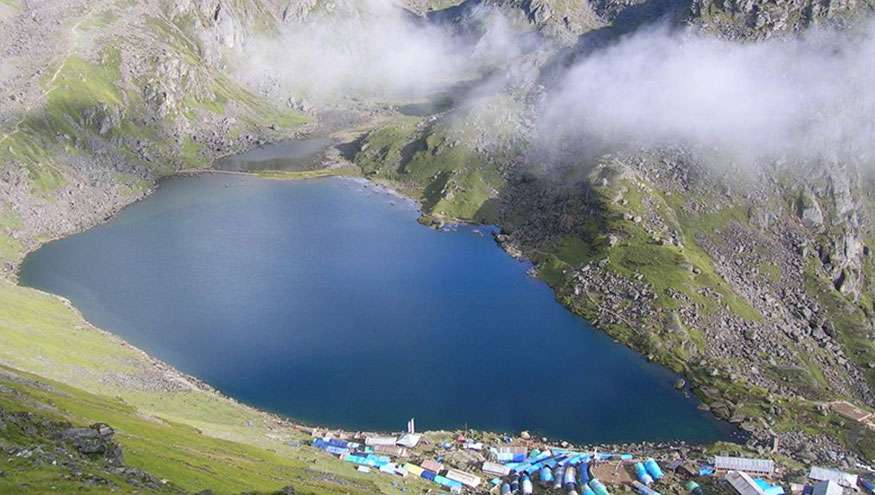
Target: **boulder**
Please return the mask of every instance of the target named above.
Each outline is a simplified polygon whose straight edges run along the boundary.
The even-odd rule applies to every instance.
[[[800,195],[799,204],[799,214],[803,224],[807,227],[813,229],[819,228],[823,225],[824,219],[822,210],[814,194],[807,190]]]
[[[88,456],[95,456],[104,457],[108,460],[113,463],[121,464],[122,458],[121,448],[112,441],[114,434],[114,430],[108,425],[101,423],[96,423],[87,428],[68,428],[61,432],[61,439],[72,444],[80,454]]]

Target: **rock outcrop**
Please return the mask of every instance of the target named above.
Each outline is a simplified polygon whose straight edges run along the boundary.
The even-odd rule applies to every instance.
[[[811,455],[824,460],[844,448],[834,436],[780,430],[777,419],[781,414],[814,415],[814,403],[842,396],[875,407],[871,247],[873,207],[867,164],[828,159],[789,166],[777,160],[740,171],[724,169],[708,150],[661,146],[581,152],[559,140],[548,155],[531,150],[532,116],[569,60],[583,56],[639,24],[677,12],[677,2],[513,0],[470,0],[437,13],[429,11],[429,2],[414,2],[419,22],[466,22],[475,8],[492,7],[525,24],[519,33],[559,41],[522,55],[486,95],[420,120],[388,124],[363,138],[356,159],[366,173],[423,190],[424,208],[439,223],[451,217],[500,223],[504,230],[498,239],[510,252],[535,260],[537,272],[554,286],[561,301],[631,347],[683,373],[713,411],[752,433],[752,446],[765,449],[779,436],[784,453],[812,449]],[[96,31],[66,32],[65,16],[84,22],[114,9],[110,2],[43,2],[36,9],[0,19],[1,70],[15,73],[0,83],[10,102],[0,115],[0,233],[12,248],[1,250],[4,273],[12,273],[21,256],[40,242],[92,225],[145,194],[158,177],[186,168],[205,166],[212,158],[296,132],[265,121],[288,116],[228,76],[224,54],[245,45],[252,34],[317,17],[369,15],[366,4],[352,0],[140,2]],[[826,2],[818,0],[693,0],[688,22],[722,37],[747,41],[793,33],[814,24],[847,24],[872,7],[871,0]],[[99,427],[66,431],[63,436],[80,454],[118,457],[109,431]],[[294,95],[275,95],[292,108],[317,115],[320,109]],[[397,117],[390,109],[361,104],[375,115]],[[59,66],[52,63],[59,52],[69,54]]]
[[[731,39],[745,40],[769,38],[778,35],[795,32],[816,25],[826,25],[841,26],[851,22],[862,14],[871,11],[875,6],[870,0],[841,0],[837,1],[819,0],[787,0],[771,1],[749,0],[692,0],[691,5],[692,23]]]
[[[5,50],[0,88],[15,101],[0,113],[0,215],[14,230],[0,234],[13,237],[12,248],[1,252],[3,273],[10,273],[21,256],[43,239],[61,236],[94,224],[147,193],[155,179],[179,169],[205,166],[212,158],[294,133],[293,129],[276,125],[276,120],[259,125],[257,117],[267,114],[291,121],[302,121],[289,110],[277,109],[228,77],[223,54],[238,48],[256,29],[268,29],[278,23],[279,6],[255,0],[240,2],[140,2],[120,10],[111,2],[37,2],[0,21],[0,42]]]
[[[115,465],[121,465],[123,462],[122,452],[120,446],[113,442],[114,431],[109,425],[98,423],[86,428],[67,428],[60,432],[59,436],[60,440],[72,444],[79,453],[86,456],[105,458],[108,463]]]

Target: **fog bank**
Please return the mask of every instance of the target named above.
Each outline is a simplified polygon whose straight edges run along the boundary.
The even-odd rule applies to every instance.
[[[478,35],[475,39],[458,37],[451,27],[432,24],[406,11],[390,0],[362,0],[347,6],[348,11],[329,13],[316,12],[285,26],[281,35],[261,38],[249,43],[235,63],[237,76],[254,86],[274,90],[280,94],[317,100],[341,97],[380,99],[423,96],[461,79],[475,77],[479,71],[491,66],[502,64],[519,53],[521,47],[515,40],[510,21],[497,10],[484,7],[478,9],[470,21]]]
[[[642,28],[609,46],[592,51],[561,74],[555,84],[548,84],[537,107],[537,145],[546,150],[565,148],[595,150],[625,145],[638,146],[683,145],[712,148],[738,158],[756,160],[785,156],[793,158],[867,159],[875,154],[875,22],[849,32],[813,30],[795,38],[751,43],[731,42],[661,25]],[[392,101],[423,96],[463,79],[472,79],[492,68],[492,76],[467,94],[470,99],[502,93],[531,94],[537,84],[538,65],[547,59],[526,55],[553,50],[538,36],[526,36],[518,18],[497,8],[480,7],[466,18],[464,29],[430,23],[403,10],[390,0],[365,0],[349,3],[349,13],[316,13],[285,27],[281,36],[256,40],[248,45],[237,62],[238,76],[279,96],[318,100],[344,98]]]
[[[871,157],[875,148],[875,23],[864,28],[846,33],[813,30],[796,39],[744,44],[704,37],[687,31],[679,32],[660,26],[640,30],[608,48],[596,52],[575,64],[548,97],[540,125],[542,137],[562,136],[580,144],[687,145],[711,147],[748,159],[784,155],[799,158]]]

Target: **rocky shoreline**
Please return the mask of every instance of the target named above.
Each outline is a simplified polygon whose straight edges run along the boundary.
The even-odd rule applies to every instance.
[[[60,233],[50,237],[44,237],[29,245],[25,255],[38,249],[43,244],[87,230],[110,220],[125,208],[150,196],[159,186],[160,180],[180,175],[187,175],[184,169],[179,173],[175,173],[161,177],[150,187],[142,190],[141,194],[118,198],[101,209],[97,209],[81,212],[81,222],[74,224],[65,224],[61,222],[50,225],[60,226]],[[162,378],[150,387],[168,391],[177,390],[179,386],[196,389],[218,395],[230,401],[238,402],[231,397],[226,396],[217,390],[193,376],[182,373],[170,365],[129,344],[119,337],[111,333],[92,326],[92,328],[124,346],[135,350],[151,362]],[[348,178],[353,182],[366,185],[376,191],[395,197],[407,202],[421,212],[420,206],[417,201],[386,182],[374,182],[364,178]],[[503,237],[497,231],[494,236],[498,245],[509,255],[522,260],[526,259],[521,252],[514,249],[511,243],[503,242]],[[318,426],[304,424],[265,412],[279,422],[300,429],[319,429]],[[439,224],[431,223],[432,227],[440,229],[454,223],[465,224],[470,223],[457,219],[447,219]],[[251,141],[252,146],[240,149],[240,154],[258,146],[268,144],[264,138]],[[52,294],[48,294],[61,300],[81,317],[81,313],[66,298]],[[21,266],[20,262],[11,267],[12,281],[16,280],[18,271]],[[686,445],[686,442],[670,443],[659,443],[663,447],[678,447]],[[244,173],[239,174],[258,177],[256,173]],[[213,169],[208,167],[202,170],[208,172]],[[610,447],[623,447],[617,444]],[[625,445],[631,447],[636,445]],[[590,446],[596,448],[600,446]]]
[[[604,250],[592,260],[566,267],[554,285],[558,300],[620,342],[684,375],[698,397],[719,417],[732,422],[751,434],[747,445],[755,450],[849,466],[871,462],[839,442],[829,425],[838,423],[849,430],[866,430],[849,419],[827,419],[836,414],[825,403],[837,397],[855,397],[861,404],[871,404],[871,393],[861,372],[843,351],[829,312],[808,293],[809,276],[802,273],[815,260],[811,250],[798,248],[812,242],[803,221],[772,205],[786,221],[772,220],[767,228],[748,223],[748,216],[757,216],[756,200],[788,193],[755,190],[741,173],[739,184],[725,185],[726,180],[681,150],[643,151],[611,158],[611,166],[594,171],[589,183],[595,184],[596,200],[586,200],[587,188],[582,182],[578,193],[565,185],[538,185],[530,180],[511,179],[511,187],[520,190],[507,194],[505,210],[538,212],[533,219],[516,223],[497,239],[512,256],[543,252],[542,246],[562,237],[578,235]],[[613,249],[625,256],[671,256],[678,272],[619,273]],[[695,280],[713,273],[729,283],[732,293],[721,287],[702,287],[697,293],[674,286],[659,288],[659,275]],[[833,392],[816,391],[777,373],[804,373],[805,366],[821,368],[825,380],[834,385]],[[579,234],[579,220],[589,217],[608,218],[598,239]],[[755,198],[751,204],[726,192],[727,188],[740,188]],[[717,226],[708,231],[693,230],[710,215]],[[827,256],[834,263],[851,264],[859,261],[841,261],[847,253]],[[711,202],[709,211],[690,210],[697,204]],[[703,262],[701,252],[716,261],[714,268]],[[797,346],[807,350],[801,367]],[[797,421],[797,431],[787,430],[787,421]],[[642,229],[649,238],[634,238]],[[692,224],[680,226],[679,217]],[[739,293],[744,299],[727,300]],[[757,249],[757,241],[768,249]]]
[[[875,449],[868,422],[859,422],[835,407],[837,399],[875,408],[875,353],[870,349],[873,336],[871,293],[871,178],[864,167],[828,156],[800,171],[795,164],[769,163],[751,177],[729,177],[708,166],[720,157],[681,148],[620,150],[594,165],[593,176],[560,185],[529,174],[526,168],[495,153],[487,124],[463,117],[482,137],[474,148],[486,155],[484,168],[499,170],[508,190],[489,189],[487,201],[500,203],[495,240],[511,257],[533,260],[532,274],[550,282],[559,302],[632,350],[679,373],[706,410],[746,431],[743,450],[795,464],[817,462],[853,470],[873,462],[860,446],[867,440],[870,458]],[[4,47],[0,85],[8,111],[0,113],[0,154],[7,159],[0,170],[0,277],[15,284],[23,257],[47,242],[92,228],[153,193],[161,178],[212,162],[220,156],[309,132],[354,135],[393,113],[355,99],[351,117],[332,108],[337,121],[305,126],[277,109],[315,114],[315,107],[293,98],[274,108],[229,79],[222,53],[241,47],[262,27],[287,22],[286,12],[252,9],[219,1],[218,6],[184,2],[168,7],[147,1],[123,11],[110,2],[53,1],[0,8],[0,46]],[[818,5],[804,21],[792,16],[803,7],[786,2],[764,11],[756,0],[740,9],[703,0],[692,3],[689,23],[731,39],[753,40],[799,30],[818,19],[842,21],[870,7],[845,2],[830,10]],[[544,34],[559,29],[567,45],[582,41],[591,28],[613,27],[613,17],[638,4],[598,3],[591,19],[574,15],[591,11],[584,3],[558,9],[538,0],[525,12]],[[137,349],[150,364],[142,376],[115,375],[106,379],[120,387],[157,391],[199,390],[237,403],[204,383]],[[634,451],[643,456],[704,458],[707,448],[679,443],[584,447]],[[372,182],[373,187],[416,203],[422,223],[439,229],[458,220],[430,214],[390,182]],[[555,244],[570,238],[587,244],[581,250],[595,259],[558,260]],[[399,149],[409,154],[425,146],[439,123],[433,118]],[[259,411],[275,427],[319,434],[325,430]],[[549,89],[540,83],[514,89],[527,102]],[[501,435],[484,432],[431,433],[502,441]],[[459,150],[461,140],[445,138],[430,151]],[[462,181],[440,191],[450,201],[468,185]],[[522,136],[530,129],[510,116],[505,123]],[[641,269],[654,255],[664,262],[650,274]],[[325,158],[329,167],[348,162],[340,153]],[[519,8],[510,2],[493,2],[505,9]],[[587,222],[594,217],[604,222],[595,229]],[[427,2],[418,2],[420,13],[428,10]],[[361,432],[336,432],[354,438]],[[121,346],[132,347],[107,332]]]
[[[620,277],[596,263],[591,263],[579,269],[573,278],[573,287],[555,287],[557,300],[572,311],[582,315],[599,328],[605,330],[618,341],[645,355],[649,359],[671,367],[673,363],[664,361],[641,346],[635,336],[611,330],[618,327],[633,328],[649,328],[658,320],[664,319],[664,315],[653,306],[654,290],[645,281]],[[97,182],[89,188],[80,182],[65,187],[60,197],[69,197],[69,202],[29,206],[27,200],[17,207],[22,211],[32,210],[33,215],[23,216],[22,226],[34,232],[21,231],[18,236],[26,241],[25,253],[32,251],[44,242],[83,231],[107,220],[127,206],[148,196],[156,187],[158,179],[150,179],[147,188],[126,188],[126,194],[101,194],[104,190],[123,188],[111,180]],[[722,419],[734,423],[750,435],[746,440],[748,447],[761,451],[771,450],[778,436],[768,424],[738,414],[733,403],[738,397],[727,396],[687,370],[676,368],[692,386],[693,392],[706,408]],[[517,229],[509,233],[502,231],[495,234],[496,241],[509,256],[525,260],[531,248],[527,235],[544,235],[523,229]],[[264,135],[247,135],[246,139],[221,142],[210,148],[222,150],[234,149],[235,153],[244,152],[257,146],[301,135],[303,131],[299,129],[287,136],[279,137],[274,129],[265,128]],[[415,204],[420,211],[420,221],[435,228],[444,228],[447,223],[465,221],[448,218],[437,218],[422,213],[422,206],[388,181],[370,182],[376,188]],[[838,462],[842,459],[854,459],[853,454],[824,436],[815,440],[824,461]],[[809,452],[810,436],[781,434],[780,452],[790,455]],[[307,133],[344,133],[335,126],[310,125]],[[716,319],[734,324],[738,329],[750,326],[730,313],[723,313]],[[341,156],[324,155],[322,165],[336,166],[339,160],[352,165]],[[345,120],[360,125],[365,121],[380,121],[379,117],[371,114]],[[119,169],[126,165],[110,162],[99,166],[91,165],[91,169]],[[659,230],[659,219],[647,218],[642,223],[655,225],[654,229]],[[14,278],[19,264],[6,266],[6,271]],[[681,313],[681,319],[695,321],[696,314]],[[568,208],[559,203],[554,209],[560,212]],[[526,193],[521,198],[529,197],[537,199],[539,195]],[[731,380],[734,372],[729,370],[724,377]],[[210,163],[227,154],[221,153],[214,156]],[[209,133],[221,141],[221,133]],[[548,229],[552,219],[544,222]],[[366,128],[360,128],[356,132],[365,132]],[[678,292],[677,297],[682,300],[684,296]],[[694,326],[704,325],[699,320]],[[733,274],[731,269],[723,273]]]

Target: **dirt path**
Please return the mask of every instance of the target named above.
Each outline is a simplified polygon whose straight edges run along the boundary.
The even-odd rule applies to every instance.
[[[3,48],[3,55],[17,58],[20,65],[16,74],[0,82],[0,90],[15,97],[12,101],[18,103],[13,110],[17,117],[0,139],[0,146],[19,131],[21,124],[26,121],[28,114],[44,104],[49,94],[57,88],[54,84],[65,67],[68,60],[75,53],[79,43],[79,28],[98,10],[108,5],[107,1],[70,3],[56,0],[39,2],[33,1],[25,4],[25,8],[16,16],[2,25],[5,34],[0,38]],[[70,29],[55,30],[51,27],[63,27],[75,10],[84,8]],[[47,84],[43,85],[41,81],[45,68],[56,64],[58,64]],[[60,59],[56,54],[60,44],[67,44]],[[17,55],[23,51],[25,57]]]

